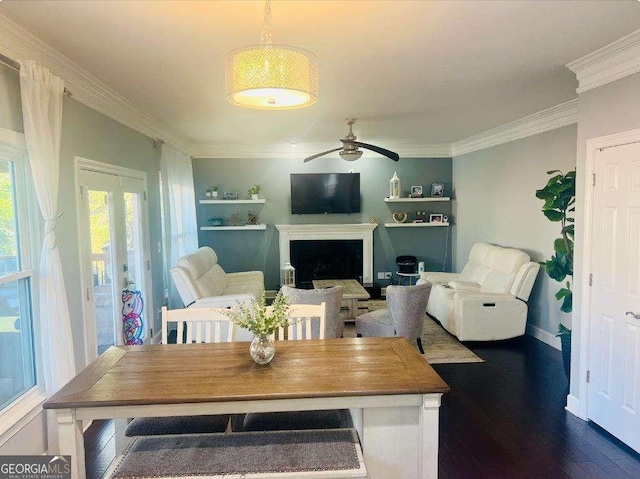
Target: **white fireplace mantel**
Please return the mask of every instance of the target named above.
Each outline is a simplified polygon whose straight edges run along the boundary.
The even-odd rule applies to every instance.
[[[283,266],[285,262],[290,261],[290,242],[301,240],[361,240],[363,243],[363,283],[373,283],[373,232],[378,224],[366,223],[360,224],[321,224],[275,225],[279,232],[279,245],[280,261]]]

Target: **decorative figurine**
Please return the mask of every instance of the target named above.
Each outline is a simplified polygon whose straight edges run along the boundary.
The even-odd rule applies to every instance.
[[[249,210],[248,215],[247,225],[257,225],[257,214]]]
[[[234,213],[230,215],[227,221],[228,224],[232,226],[238,226],[242,223],[241,222],[240,216],[238,212],[234,212]]]

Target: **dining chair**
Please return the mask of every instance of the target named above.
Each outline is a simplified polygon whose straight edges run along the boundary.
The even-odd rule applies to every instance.
[[[169,331],[175,327],[176,331],[176,344],[215,343],[234,341],[236,327],[225,314],[228,310],[221,308],[194,308],[170,310],[162,306],[162,343],[168,345]],[[128,425],[125,432],[126,437],[139,436],[207,433],[224,432],[228,430],[231,415],[199,415],[197,416],[167,417],[154,417],[134,418]]]
[[[276,412],[266,413],[248,413],[243,417],[241,429],[237,418],[234,424],[234,431],[269,431],[319,429],[332,429],[344,427],[352,427],[351,417],[348,410],[315,410],[311,411]],[[277,340],[292,340],[299,341],[311,339],[325,339],[326,303],[316,304],[294,304],[290,305],[289,318],[290,322],[287,328],[280,328],[274,335]],[[318,322],[318,327],[315,327],[314,322]]]
[[[325,339],[326,309],[326,302],[318,304],[291,304],[288,315],[289,323],[287,327],[280,327],[274,335],[274,339],[283,340]],[[319,327],[313,326],[316,321]]]

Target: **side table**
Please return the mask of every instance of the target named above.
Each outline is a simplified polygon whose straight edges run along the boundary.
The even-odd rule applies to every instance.
[[[403,278],[407,278],[408,284],[406,285],[411,286],[413,278],[416,278],[416,283],[420,276],[420,273],[403,273],[397,272],[398,280],[398,285],[402,285]]]

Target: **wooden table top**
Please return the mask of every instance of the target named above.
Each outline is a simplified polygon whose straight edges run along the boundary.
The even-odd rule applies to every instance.
[[[313,280],[312,283],[315,289],[329,288],[336,286],[342,286],[343,290],[343,299],[367,299],[371,298],[369,294],[356,279],[329,279],[327,280]]]
[[[249,342],[207,344],[120,346],[110,348],[43,404],[46,409],[236,401],[382,395],[444,393],[449,391],[448,386],[405,338],[347,338],[339,339],[296,341],[276,341],[276,355],[270,364],[263,366],[255,364],[249,357]]]

